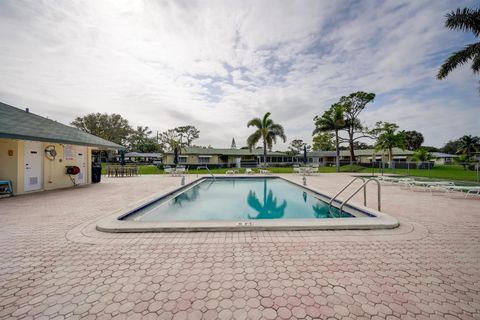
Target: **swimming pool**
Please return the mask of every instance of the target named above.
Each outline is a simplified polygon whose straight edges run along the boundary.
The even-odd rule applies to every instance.
[[[321,199],[320,196],[280,178],[263,177],[261,178],[244,178],[206,179],[167,199],[160,199],[124,217],[123,220],[146,221],[199,221],[232,220],[236,221],[266,219],[319,219],[355,217],[346,211],[341,212],[335,207],[329,208],[328,203]]]
[[[211,178],[203,177],[167,193],[139,204],[132,204],[121,214],[115,213],[97,222],[96,229],[105,232],[174,232],[207,231],[292,230],[327,229],[369,229],[394,228],[399,225],[397,220],[388,215],[366,207],[350,204],[345,205],[343,213],[338,211],[339,201],[335,201],[330,209],[328,203],[332,197],[305,186],[300,185],[287,178],[270,176],[266,177],[253,177],[243,176],[234,178],[224,177]]]

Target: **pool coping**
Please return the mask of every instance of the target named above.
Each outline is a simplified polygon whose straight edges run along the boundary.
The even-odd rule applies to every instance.
[[[290,219],[242,221],[165,221],[161,222],[143,221],[119,220],[123,217],[153,202],[161,200],[183,191],[192,186],[209,177],[201,177],[185,185],[166,192],[160,195],[156,195],[142,201],[142,203],[136,203],[121,210],[119,210],[98,221],[96,225],[96,230],[109,233],[134,233],[157,232],[200,232],[204,231],[208,232],[215,231],[261,231],[280,230],[284,231],[305,230],[358,230],[381,229],[392,229],[399,226],[398,220],[389,215],[370,208],[355,204],[347,205],[352,209],[375,216],[373,217],[339,218],[319,219]],[[254,175],[256,176],[216,177],[221,179],[228,178],[279,178],[323,197],[333,198],[326,193],[318,191],[280,176],[272,175]]]

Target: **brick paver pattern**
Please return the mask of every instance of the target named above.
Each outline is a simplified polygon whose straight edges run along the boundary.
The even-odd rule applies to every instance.
[[[426,231],[422,237],[410,238],[408,233],[398,236],[398,230],[384,230],[381,238],[371,237],[372,231],[309,231],[305,237],[298,237],[301,232],[268,232],[224,233],[215,241],[208,241],[215,234],[121,234],[109,235],[90,230],[87,241],[76,241],[68,234],[80,225],[91,223],[125,206],[179,184],[179,178],[154,176],[105,180],[101,184],[29,195],[0,199],[0,319],[7,319],[76,319],[393,319],[480,319],[480,201],[463,199],[401,189],[397,186],[384,186],[383,210],[395,217],[405,226],[417,225]],[[325,174],[308,178],[309,186],[332,194],[350,179],[347,175]],[[375,208],[375,198],[371,196],[370,202]],[[193,240],[198,241],[172,241],[172,239]],[[78,232],[78,238],[87,237]]]

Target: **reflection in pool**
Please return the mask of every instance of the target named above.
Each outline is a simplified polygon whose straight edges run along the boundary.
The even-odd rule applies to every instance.
[[[148,221],[191,221],[232,220],[267,219],[301,219],[353,217],[345,212],[340,213],[335,209],[330,212],[327,203],[319,199],[317,195],[291,183],[279,178],[233,178],[231,179],[220,179],[214,180],[206,179],[172,198],[155,202],[123,218],[125,220]]]

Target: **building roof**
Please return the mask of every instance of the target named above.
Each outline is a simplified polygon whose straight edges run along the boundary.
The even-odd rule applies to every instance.
[[[307,156],[310,157],[334,157],[336,156],[336,152],[334,151],[309,151],[311,152],[307,152]],[[299,156],[303,156],[303,152],[302,154]]]
[[[355,152],[355,156],[372,156],[373,154],[377,155],[381,155],[385,152],[383,150],[379,150],[377,151],[374,149],[355,149],[354,152]],[[407,150],[403,150],[399,148],[393,148],[392,151],[393,155],[400,155],[404,156],[413,155],[414,153],[413,151]],[[341,150],[340,152],[340,156],[350,156],[350,151],[348,150]]]
[[[259,155],[263,155],[263,149],[254,149],[251,151],[248,149],[239,149],[217,148],[213,148],[191,147],[185,147],[181,152],[182,155],[215,155],[238,156]],[[286,153],[274,151],[267,152],[267,156],[290,156]],[[168,152],[164,152],[167,154],[173,154],[173,150]]]
[[[129,153],[125,153],[125,157],[146,157],[161,158],[162,156],[162,154],[160,153],[149,153],[131,152],[127,152]]]
[[[110,149],[125,149],[122,146],[77,129],[23,110],[0,102],[0,138],[6,138],[49,142],[89,146]]]
[[[450,154],[438,152],[433,152],[429,153],[434,157],[437,158],[457,158],[460,156],[456,155]]]

